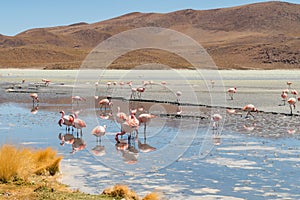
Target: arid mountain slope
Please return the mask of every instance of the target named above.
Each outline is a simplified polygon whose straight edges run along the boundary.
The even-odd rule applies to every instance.
[[[32,67],[52,69],[65,69],[78,68],[91,50],[101,42],[118,33],[135,28],[146,27],[162,27],[178,31],[189,36],[201,44],[211,56],[220,69],[300,69],[300,5],[274,1],[270,2],[253,4],[236,7],[210,10],[182,10],[164,14],[154,13],[132,13],[108,20],[92,24],[80,23],[64,26],[28,30],[12,37],[0,35],[0,67]],[[190,67],[188,62],[174,54],[154,49],[134,51],[122,56],[111,65],[112,68],[130,68],[136,65],[152,62],[165,64],[177,68]]]

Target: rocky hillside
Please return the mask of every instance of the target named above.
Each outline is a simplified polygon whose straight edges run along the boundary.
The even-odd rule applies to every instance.
[[[274,1],[270,2],[253,4],[236,7],[208,10],[182,10],[165,14],[153,13],[132,13],[108,20],[90,24],[83,22],[66,26],[34,29],[28,30],[12,37],[0,35],[0,67],[32,67],[50,69],[65,69],[78,68],[89,52],[102,41],[118,33],[135,28],[152,26],[167,28],[181,32],[191,37],[202,45],[212,57],[220,69],[300,69],[300,5]],[[145,49],[131,52],[122,56],[111,65],[112,68],[131,68],[138,64],[153,62],[181,68],[190,66],[188,62],[174,54],[156,49]]]

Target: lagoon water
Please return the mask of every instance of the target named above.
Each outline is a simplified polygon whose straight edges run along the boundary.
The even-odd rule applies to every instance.
[[[161,193],[167,199],[197,199],[201,198],[224,199],[300,199],[300,182],[298,178],[300,171],[299,118],[296,108],[294,117],[288,116],[289,106],[281,106],[280,92],[287,87],[285,81],[292,81],[295,89],[300,85],[298,71],[238,71],[202,72],[202,78],[190,71],[176,72],[177,76],[161,71],[156,72],[142,71],[131,72],[121,71],[108,71],[106,75],[97,74],[93,71],[86,71],[79,74],[75,71],[67,71],[59,75],[53,71],[35,71],[41,76],[33,75],[32,71],[1,70],[2,98],[0,106],[0,142],[36,148],[54,147],[63,158],[61,165],[62,175],[60,181],[84,192],[96,194],[100,193],[106,188],[119,183],[127,185],[141,195],[154,191]],[[120,130],[120,125],[113,121],[118,105],[124,113],[132,106],[139,107],[143,106],[146,110],[159,116],[151,121],[146,130],[146,142],[144,138],[144,128],[141,124],[138,137],[128,143],[127,136],[123,137],[121,144],[116,144],[114,137]],[[169,100],[177,101],[173,91],[181,90],[183,94],[180,101],[187,103],[182,109],[182,118],[175,117],[177,105],[166,103],[151,103],[135,101],[127,101],[129,88],[107,89],[106,81],[119,81],[120,77],[127,81],[131,79],[134,83],[146,78],[158,83],[163,80],[167,81],[167,89],[158,84],[146,89],[143,99]],[[61,145],[61,136],[68,133],[64,127],[59,127],[57,123],[60,117],[59,111],[63,109],[68,113],[77,110],[81,119],[85,120],[87,124],[82,137],[78,134],[78,141],[87,145],[83,149],[72,153],[72,144]],[[41,100],[36,111],[27,93],[4,92],[7,86],[24,78],[29,82],[39,81],[42,77],[52,79],[50,87],[38,89]],[[97,94],[102,96],[111,95],[125,98],[112,100],[114,104],[112,114],[108,120],[99,117],[111,112],[99,108],[92,97],[85,102],[72,103],[70,89],[74,83],[77,87],[73,90],[73,94],[81,93],[87,95]],[[238,108],[249,102],[255,104],[262,112],[254,114],[256,118],[245,118],[245,113],[238,109],[236,115],[226,113],[225,107]],[[99,143],[90,132],[95,126],[107,124],[107,132]],[[221,113],[223,119],[218,130],[214,130],[210,116],[216,112]],[[228,100],[225,90],[234,86],[238,87],[238,91],[233,101]],[[94,81],[99,81],[100,85],[98,89],[94,87]],[[213,89],[210,84],[212,78],[216,82]],[[77,133],[70,131],[74,138],[77,138]],[[85,92],[86,88],[93,88],[93,91]],[[201,106],[188,105],[188,103],[195,103]],[[207,107],[203,105],[216,105],[213,107]],[[217,97],[221,100],[211,100]],[[147,153],[145,148],[151,149]]]

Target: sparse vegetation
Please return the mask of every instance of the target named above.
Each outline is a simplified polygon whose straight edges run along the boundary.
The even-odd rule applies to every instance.
[[[21,147],[17,148],[11,145],[3,145],[0,150],[0,181],[4,183],[19,180],[27,181],[27,180],[32,174],[43,175],[55,175],[59,170],[59,164],[62,157],[58,157],[53,149],[49,148],[43,150],[31,151],[27,148],[23,148]]]
[[[128,188],[127,186],[123,185],[115,185],[114,187],[110,188],[104,190],[102,194],[105,195],[119,199],[125,198],[127,200],[138,200],[139,198],[137,194],[133,191]]]
[[[112,188],[105,189],[101,195],[92,195],[70,190],[66,185],[61,184],[56,181],[57,175],[59,171],[59,165],[62,158],[61,156],[57,156],[57,152],[50,147],[42,150],[35,150],[22,147],[16,147],[12,145],[3,145],[0,149],[0,199],[5,196],[5,199],[54,199],[52,200],[61,199],[69,200],[67,199],[93,199],[106,200],[117,199],[136,200],[141,199],[137,194],[126,186],[122,185],[117,185]],[[144,197],[145,200],[159,200],[158,195],[152,193]]]

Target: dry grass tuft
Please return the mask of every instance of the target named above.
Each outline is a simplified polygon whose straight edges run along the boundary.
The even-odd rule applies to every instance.
[[[127,186],[123,185],[115,185],[114,187],[110,188],[104,190],[102,194],[111,197],[119,199],[125,198],[127,200],[138,200],[139,198],[137,194],[132,190],[130,190]]]
[[[57,152],[50,148],[43,150],[33,151],[26,148],[16,147],[12,145],[3,145],[0,149],[0,182],[6,183],[11,181],[22,180],[27,181],[28,177],[33,175],[34,173],[38,175],[55,175],[59,170],[59,164],[62,158],[63,157],[57,157],[56,153]]]
[[[160,198],[160,196],[156,193],[151,193],[147,195],[141,200],[159,200]]]
[[[5,183],[6,182],[13,181],[19,179],[27,180],[27,179],[30,174],[30,173],[34,167],[30,151],[27,149],[15,148],[14,146],[10,145],[3,145],[0,150],[0,181]]]
[[[52,148],[49,147],[43,150],[39,150],[33,153],[33,157],[36,165],[36,168],[35,173],[38,175],[48,175],[48,173],[53,176],[54,175],[59,172],[59,164],[62,158],[63,157],[57,157],[57,152],[52,149]]]

